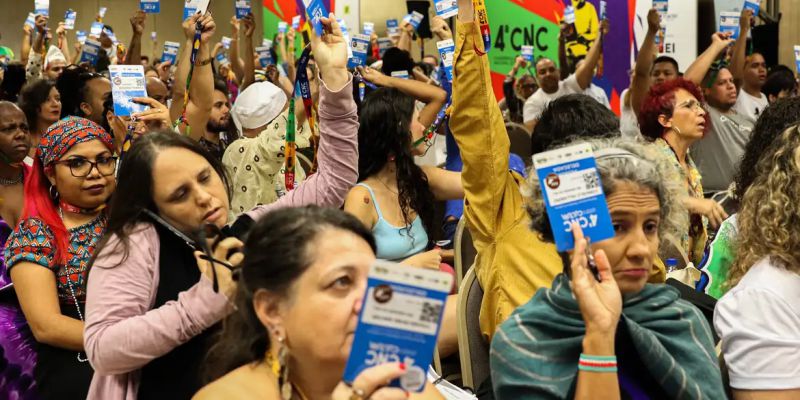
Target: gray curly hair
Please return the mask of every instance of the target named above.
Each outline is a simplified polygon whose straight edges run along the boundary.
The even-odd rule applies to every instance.
[[[619,150],[618,155],[598,157],[597,164],[603,190],[606,196],[613,194],[619,182],[630,182],[652,190],[658,198],[661,211],[658,231],[659,237],[659,252],[664,255],[668,247],[666,236],[679,240],[688,229],[688,213],[681,200],[680,180],[664,155],[651,144],[628,141],[618,138],[610,139],[576,139],[563,147],[580,143],[589,143],[595,153]],[[526,183],[521,190],[526,200],[526,208],[531,220],[531,229],[539,233],[543,241],[554,242],[552,230],[547,216],[538,176],[531,166]]]

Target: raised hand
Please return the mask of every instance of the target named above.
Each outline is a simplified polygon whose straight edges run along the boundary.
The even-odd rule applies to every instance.
[[[142,35],[145,29],[145,25],[146,13],[141,10],[137,10],[130,19],[130,23],[132,28],[133,33],[136,35]]]
[[[622,308],[622,298],[621,293],[613,275],[611,267],[604,251],[599,250],[593,254],[597,265],[601,282],[597,282],[589,268],[586,252],[588,244],[579,225],[573,223],[572,228],[575,245],[574,251],[571,255],[571,286],[586,326],[586,335],[592,334],[607,335],[613,338],[616,331],[616,327],[619,320]]]
[[[45,33],[48,21],[48,17],[46,16],[41,15],[37,15],[35,21],[35,30],[41,34]]]
[[[171,125],[169,110],[166,106],[152,98],[146,97],[137,97],[132,99],[133,102],[140,104],[149,105],[149,109],[139,113],[134,113],[132,116],[138,121],[143,122],[150,128],[154,129],[167,128]]]
[[[66,30],[65,23],[63,22],[59,22],[58,28],[56,30],[56,36],[60,38],[66,35]]]
[[[362,78],[367,81],[376,85],[381,86],[385,86],[384,81],[387,77],[380,71],[367,66],[367,67],[358,66],[357,69]]]
[[[329,17],[322,17],[321,20],[324,30],[324,34],[320,37],[315,34],[310,35],[312,50],[323,81],[327,84],[330,89],[335,91],[342,87],[348,80],[347,64],[348,60],[347,55],[347,46],[340,27],[335,18],[334,14],[330,12]]]
[[[201,16],[198,20],[202,27],[201,39],[201,43],[208,43],[211,39],[215,32],[216,25],[211,13],[206,13],[205,15]]]
[[[720,33],[722,32],[717,32],[712,35],[712,46],[716,46],[717,48],[722,49],[732,44],[735,41],[731,37],[732,33],[730,32]]]
[[[651,8],[648,12],[647,18],[648,28],[648,32],[653,33],[658,32],[660,28],[660,16],[655,8]]]
[[[431,19],[430,27],[432,32],[441,40],[452,39],[452,32],[449,26],[445,20],[441,17],[437,15]]]
[[[230,22],[232,29],[232,36],[233,38],[237,38],[239,33],[240,27],[240,22],[235,16],[231,16]]]
[[[255,22],[254,17],[252,13],[250,13],[244,18],[240,20],[241,25],[244,30],[243,34],[245,37],[252,38],[255,30]]]

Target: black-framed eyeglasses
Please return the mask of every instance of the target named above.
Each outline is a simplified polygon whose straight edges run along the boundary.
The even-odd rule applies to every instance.
[[[114,156],[109,156],[105,157],[98,157],[94,162],[82,157],[75,157],[64,160],[55,161],[54,164],[60,164],[68,166],[73,177],[82,178],[87,177],[95,167],[101,175],[106,176],[113,175],[115,171],[118,157]]]

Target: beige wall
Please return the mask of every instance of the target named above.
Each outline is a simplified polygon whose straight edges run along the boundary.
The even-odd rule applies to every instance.
[[[376,33],[382,37],[386,36],[386,30],[385,21],[388,19],[401,19],[408,13],[405,0],[360,0],[361,21],[362,23],[366,21],[375,23]],[[434,35],[434,38],[425,40],[425,53],[438,56],[438,51],[435,43],[436,39]],[[418,43],[412,45],[412,55],[416,61],[420,61],[420,52]],[[426,17],[436,15],[432,5],[429,9],[430,15]]]
[[[104,23],[112,26],[118,39],[127,45],[130,41],[131,33],[129,18],[139,7],[139,0],[50,0],[51,29],[57,28],[57,22],[62,21],[66,10],[70,7],[77,12],[76,30],[84,30],[88,32],[100,6],[108,7]],[[146,23],[145,33],[143,39],[143,54],[152,56],[153,52],[153,45],[149,38],[151,30],[158,32],[158,44],[156,54],[159,58],[164,40],[184,42],[181,24],[183,9],[183,0],[160,0],[161,13],[157,14],[149,14]],[[0,0],[0,32],[2,36],[0,43],[13,49],[18,60],[23,25],[28,13],[33,11],[33,0]],[[233,0],[218,0],[212,2],[211,6],[217,26],[216,41],[220,40],[223,35],[230,36],[230,19],[234,14]],[[258,26],[255,35],[261,37],[262,7],[256,6],[260,2],[255,0],[253,10]],[[72,45],[76,40],[75,30],[68,32],[68,39]]]
[[[780,2],[782,17],[779,26],[779,53],[778,55],[780,63],[794,69],[795,61],[793,50],[793,45],[800,45],[800,9],[800,0],[783,0]]]

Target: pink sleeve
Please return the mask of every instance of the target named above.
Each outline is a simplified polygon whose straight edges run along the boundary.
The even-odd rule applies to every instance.
[[[101,375],[121,374],[139,369],[152,360],[161,356],[187,341],[223,318],[228,310],[226,297],[222,294],[213,292],[211,282],[204,278],[188,290],[179,294],[178,300],[169,302],[156,309],[151,309],[158,285],[159,245],[158,234],[151,224],[143,224],[136,227],[129,237],[129,254],[122,264],[122,247],[116,249],[120,239],[113,235],[98,255],[90,271],[87,287],[84,344],[89,360],[95,371]]]
[[[297,207],[312,204],[330,207],[341,207],[348,192],[356,182],[358,177],[358,123],[357,108],[352,96],[352,76],[349,82],[337,92],[330,91],[323,81],[320,87],[319,119],[320,133],[320,143],[317,156],[319,170],[296,188],[272,204],[257,207],[245,213],[256,221],[272,210],[285,207]]]

